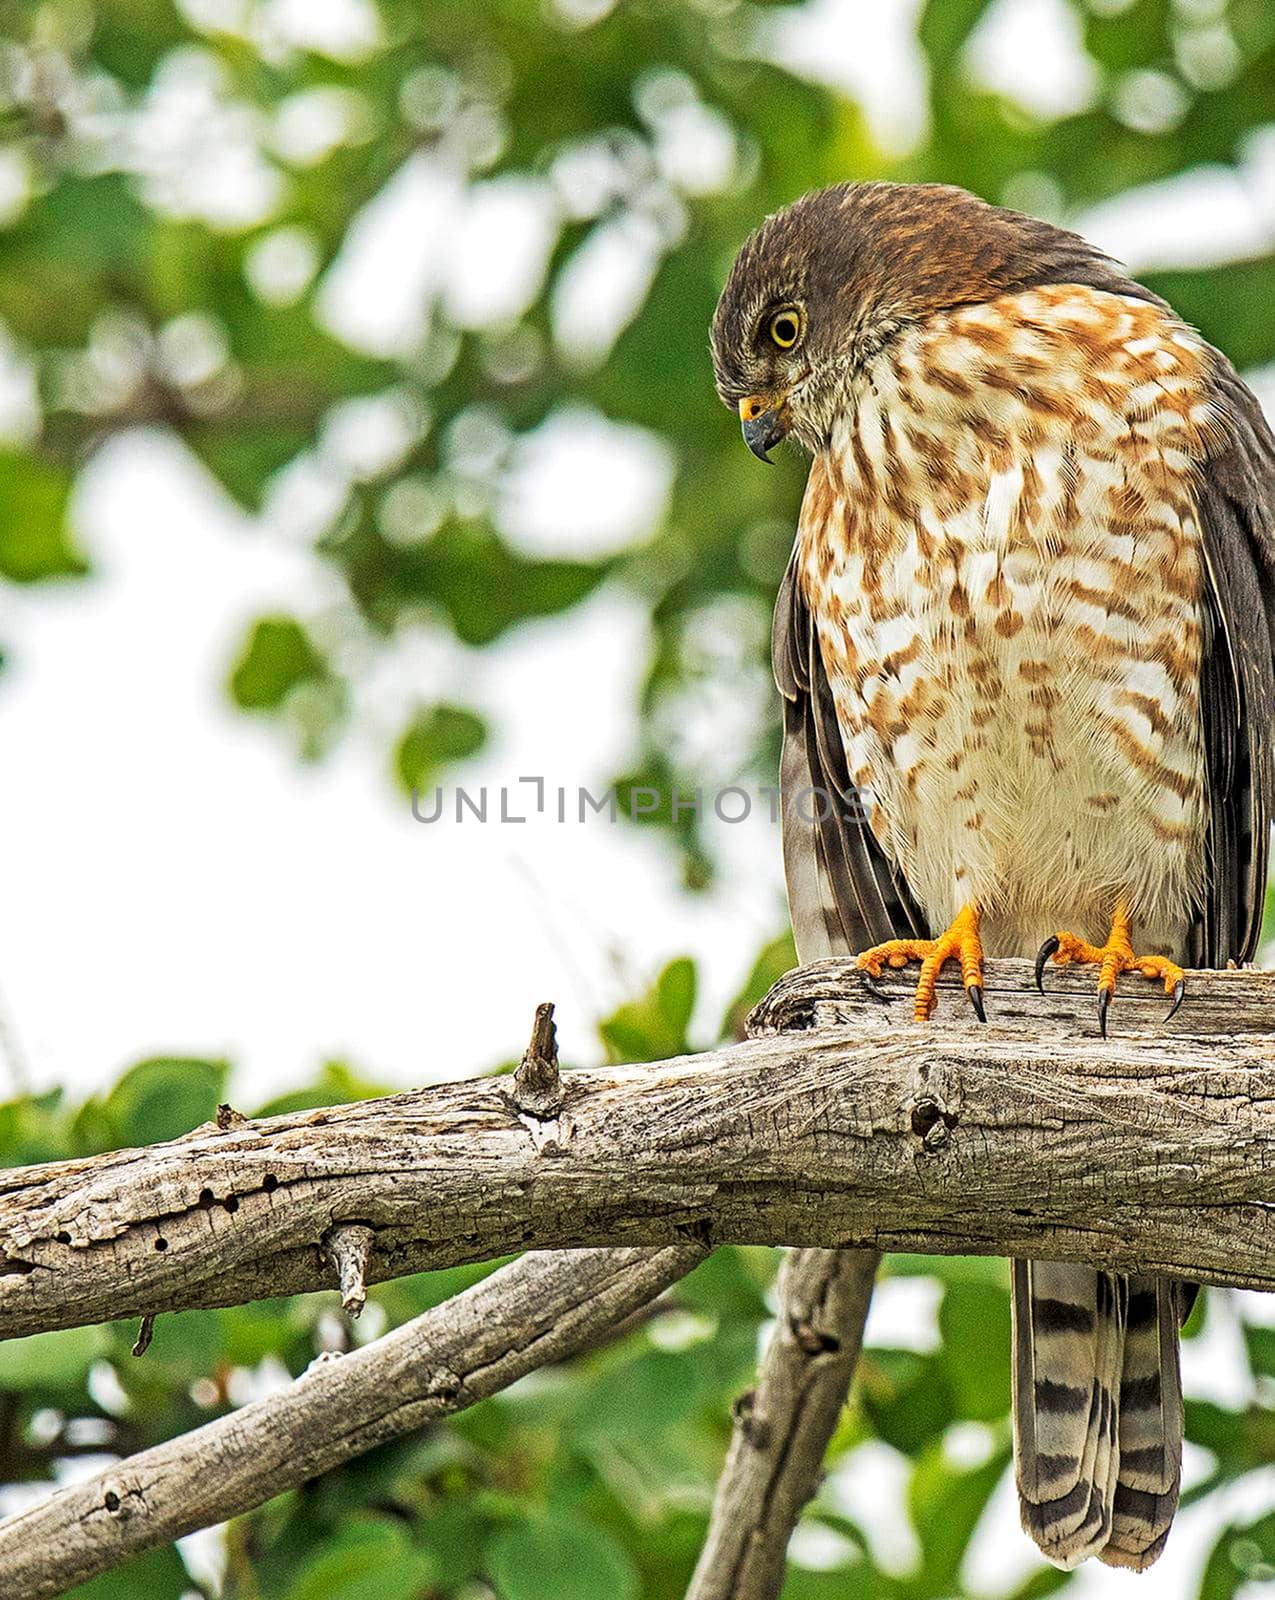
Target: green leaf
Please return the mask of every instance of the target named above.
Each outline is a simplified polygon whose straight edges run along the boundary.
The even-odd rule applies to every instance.
[[[252,511],[259,510],[265,492],[274,474],[303,452],[312,441],[312,428],[287,425],[264,431],[245,420],[245,425],[237,427],[232,423],[193,425],[188,432],[187,442],[200,460],[210,469],[222,485],[241,505]]]
[[[944,69],[951,66],[987,8],[991,0],[927,0],[918,23],[918,40],[933,69]]]
[[[621,1005],[614,1014],[599,1024],[599,1032],[613,1061],[651,1061],[685,1053],[690,1049],[686,1032],[693,1009],[696,985],[694,963],[688,958],[679,958],[665,967],[650,990],[638,1000]]]
[[[449,1300],[483,1279],[503,1263],[499,1259],[472,1263],[414,1274],[379,1285],[373,1290],[373,1298],[389,1312],[393,1321],[398,1323]]]
[[[1210,1298],[1207,1292],[1202,1287],[1195,1297],[1181,1331],[1182,1339],[1194,1339],[1200,1336],[1207,1326]]]
[[[717,1249],[678,1285],[677,1300],[708,1315],[744,1319],[753,1328],[767,1316],[766,1290],[772,1282],[778,1267],[779,1252],[758,1247],[727,1246]]]
[[[783,974],[799,964],[792,935],[789,930],[763,947],[741,989],[729,1005],[722,1021],[722,1038],[743,1039],[748,1014]]]
[[[694,963],[688,958],[681,958],[668,964],[661,973],[657,982],[657,1002],[660,1012],[671,1028],[684,1036],[689,1025],[694,1005],[696,990],[696,973]]]
[[[304,628],[293,617],[273,616],[260,619],[254,624],[230,677],[230,693],[242,710],[271,711],[279,709],[297,685],[322,680],[327,674],[326,662],[311,642]]]
[[[564,1519],[544,1515],[527,1518],[499,1531],[486,1545],[487,1566],[500,1600],[637,1600],[640,1588],[638,1575],[622,1548],[600,1529],[578,1518]]]
[[[977,1469],[963,1471],[952,1468],[947,1462],[942,1444],[936,1441],[920,1457],[909,1487],[909,1504],[924,1554],[924,1578],[927,1594],[947,1595],[955,1584],[968,1542],[990,1498],[1010,1462],[1009,1448],[999,1450]]]
[[[1075,1576],[1074,1572],[1050,1567],[1041,1567],[1027,1578],[1013,1591],[1007,1600],[1044,1600],[1045,1597],[1070,1584]]]
[[[255,1114],[260,1117],[277,1115],[335,1104],[347,1104],[389,1093],[386,1084],[362,1077],[344,1062],[326,1062],[315,1079],[301,1088],[275,1096],[257,1107]]]
[[[104,1110],[113,1125],[120,1145],[143,1145],[176,1138],[212,1118],[223,1095],[228,1073],[228,1063],[191,1058],[155,1058],[139,1063],[124,1074],[106,1098]]]
[[[130,178],[118,171],[88,177],[55,172],[53,186],[28,208],[14,229],[6,230],[0,258],[0,318],[19,339],[47,350],[82,345],[101,313],[135,297],[147,252],[148,235],[154,219],[136,199]],[[91,427],[95,435],[100,425],[94,416]]]
[[[190,1593],[192,1587],[190,1577],[174,1545],[128,1560],[112,1571],[103,1574],[71,1591],[75,1600],[176,1600]]]
[[[936,1278],[945,1284],[964,1284],[988,1287],[1006,1294],[1008,1290],[1008,1271],[1005,1259],[991,1256],[938,1256],[919,1254],[890,1253],[886,1258],[886,1269],[891,1276],[910,1277],[920,1276]]]
[[[481,1561],[482,1538],[486,1531],[484,1516],[474,1497],[447,1500],[423,1521],[421,1531],[423,1541],[431,1556],[438,1585],[448,1593],[477,1575]]]
[[[1010,1366],[1011,1332],[1008,1294],[979,1285],[956,1282],[946,1286],[938,1318],[943,1341],[942,1358],[958,1414],[963,1418],[982,1421],[998,1420],[1007,1414],[1010,1402]]]
[[[33,457],[0,449],[0,573],[16,582],[26,583],[60,576],[83,575],[88,564],[73,543],[67,523],[67,508],[72,480],[69,472]]]
[[[1086,48],[1103,66],[1113,71],[1125,71],[1166,61],[1171,56],[1172,40],[1169,29],[1169,8],[1159,0],[1133,0],[1132,4],[1104,9],[1112,14],[1101,14],[1096,7],[1088,8],[1084,21]]]
[[[69,1144],[72,1117],[64,1103],[64,1092],[60,1087],[39,1095],[28,1095],[0,1105],[0,1166],[17,1166],[58,1159],[70,1153]]]
[[[466,708],[440,703],[418,712],[400,739],[394,754],[394,766],[399,783],[407,791],[418,791],[435,782],[440,772],[449,766],[473,756],[484,747],[487,736],[486,725],[480,717]]]
[[[80,1383],[91,1365],[107,1348],[109,1337],[105,1327],[95,1326],[65,1329],[24,1338],[0,1342],[0,1389],[15,1390],[57,1388]]]
[[[1254,1403],[1241,1411],[1233,1411],[1209,1401],[1188,1398],[1186,1405],[1186,1435],[1192,1442],[1211,1452],[1216,1459],[1219,1481],[1229,1481],[1270,1462],[1275,1456],[1275,1411]]]
[[[288,1591],[286,1600],[417,1600],[434,1573],[428,1553],[412,1547],[405,1530],[379,1519],[353,1522],[305,1565]]]
[[[694,795],[695,783],[686,781],[686,774],[677,772],[663,754],[654,751],[646,754],[640,766],[618,775],[613,784],[619,812],[638,825],[663,829],[681,846],[684,886],[691,890],[703,890],[713,881],[713,866],[703,845],[703,831]]]
[[[1208,1558],[1198,1592],[1199,1600],[1232,1600],[1242,1586],[1255,1585],[1268,1585],[1275,1580],[1275,1511],[1245,1525],[1228,1527],[1221,1534]]]
[[[1147,285],[1168,299],[1180,316],[1221,349],[1242,370],[1275,360],[1275,330],[1267,316],[1253,316],[1253,308],[1270,304],[1275,297],[1275,254],[1218,268],[1155,271],[1142,275]]]
[[[563,612],[590,594],[614,563],[530,559],[513,549],[490,528],[478,522],[451,521],[426,541],[408,546],[392,545],[366,517],[357,527],[338,536],[325,547],[346,569],[353,596],[377,628],[392,629],[405,611],[418,615],[422,605],[444,613],[460,641],[473,647],[487,647],[518,623]]]
[[[915,1455],[958,1418],[942,1356],[924,1356],[908,1351],[871,1349],[861,1357],[857,1377],[860,1403],[877,1437],[907,1455]]]
[[[155,1325],[153,1341],[142,1364],[130,1355],[139,1330],[136,1319],[112,1324],[117,1371],[132,1395],[152,1392],[152,1387],[181,1391],[197,1379],[211,1376],[234,1347],[224,1336],[224,1329],[235,1324],[241,1315],[251,1315],[252,1307],[217,1310],[187,1310],[162,1316]],[[270,1301],[273,1313],[271,1349],[275,1351],[290,1332]]]
[[[656,1350],[643,1350],[632,1359],[610,1368],[601,1377],[580,1386],[574,1431],[580,1438],[613,1440],[618,1438],[653,1436],[658,1438],[686,1418],[697,1402],[698,1377],[693,1363],[679,1355]]]

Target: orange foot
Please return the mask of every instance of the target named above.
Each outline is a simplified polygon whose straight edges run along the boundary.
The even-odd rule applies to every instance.
[[[1185,973],[1182,967],[1161,955],[1136,955],[1131,942],[1131,918],[1124,901],[1117,903],[1108,940],[1103,947],[1092,946],[1069,932],[1061,931],[1045,941],[1037,953],[1035,968],[1037,986],[1043,994],[1043,975],[1046,962],[1051,956],[1057,964],[1092,964],[1098,966],[1098,1012],[1101,1034],[1107,1037],[1107,1014],[1120,972],[1136,970],[1146,977],[1163,979],[1165,992],[1173,1001],[1165,1021],[1171,1020],[1181,1006],[1185,991]]]
[[[962,908],[948,929],[937,939],[899,939],[887,941],[860,954],[856,962],[857,968],[878,979],[884,965],[902,969],[910,960],[920,960],[922,965],[914,1000],[914,1019],[919,1022],[928,1021],[936,1002],[936,982],[943,965],[954,956],[959,957],[967,996],[979,1020],[986,1023],[982,985],[982,949],[979,934],[979,909],[973,902]]]

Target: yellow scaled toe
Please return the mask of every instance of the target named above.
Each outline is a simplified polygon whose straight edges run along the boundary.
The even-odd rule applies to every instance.
[[[982,985],[982,949],[979,934],[979,909],[972,903],[963,907],[949,928],[937,939],[895,939],[878,945],[860,954],[856,962],[857,968],[875,978],[880,977],[883,967],[903,968],[910,960],[919,960],[922,964],[914,999],[914,1019],[919,1022],[928,1020],[935,1006],[937,978],[944,964],[954,957],[959,959],[967,995],[979,1021],[985,1021]]]
[[[1166,995],[1172,998],[1172,1006],[1165,1020],[1169,1021],[1181,1006],[1185,990],[1185,970],[1163,955],[1136,955],[1131,940],[1131,920],[1127,906],[1120,901],[1116,907],[1108,940],[1104,946],[1093,946],[1069,932],[1060,931],[1042,944],[1036,959],[1036,983],[1043,994],[1043,969],[1050,958],[1058,965],[1077,964],[1098,966],[1098,1010],[1101,1035],[1106,1038],[1108,1009],[1121,972],[1136,970],[1146,977],[1162,979]]]

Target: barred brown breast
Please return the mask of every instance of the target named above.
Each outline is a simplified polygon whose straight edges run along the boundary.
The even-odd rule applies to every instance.
[[[1025,953],[1060,926],[1106,926],[1113,895],[1123,893],[1149,942],[1180,954],[1203,888],[1205,771],[1200,721],[1201,549],[1194,480],[1221,420],[1208,390],[1209,354],[1202,342],[1161,306],[1081,286],[1048,286],[935,315],[888,346],[851,383],[848,406],[812,469],[798,532],[799,580],[814,620],[854,783],[868,799],[871,827],[933,926],[946,927],[967,900],[981,903],[984,940],[995,952]]]

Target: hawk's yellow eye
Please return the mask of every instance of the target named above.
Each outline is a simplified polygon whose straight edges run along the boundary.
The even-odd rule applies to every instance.
[[[770,337],[775,344],[783,349],[790,349],[797,343],[802,331],[801,317],[796,308],[787,307],[778,311],[771,317],[768,329]]]

